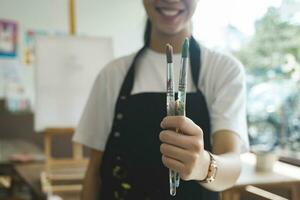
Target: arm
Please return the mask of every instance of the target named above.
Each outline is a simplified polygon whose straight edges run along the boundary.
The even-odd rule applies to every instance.
[[[216,191],[221,191],[229,188],[233,186],[238,178],[240,174],[241,169],[240,152],[240,138],[236,134],[231,131],[223,130],[216,132],[213,136],[213,153],[215,158],[217,162],[218,170],[216,178],[212,183],[199,183],[208,189]],[[208,164],[207,167],[208,169]]]
[[[185,117],[172,116],[172,117],[165,117],[161,124],[162,128],[167,129],[160,133],[160,139],[162,142],[161,149],[162,157],[162,161],[165,166],[178,172],[183,180],[202,180],[206,178],[210,161],[209,154],[204,150],[203,137],[203,133],[200,127],[196,125],[193,121]],[[232,186],[236,181],[240,173],[241,163],[240,164],[239,154],[240,140],[238,136],[230,131],[223,130],[214,134],[213,151],[218,166],[218,170],[216,178],[212,183],[199,183],[209,189],[215,191],[219,191],[224,190]],[[175,128],[179,128],[183,134],[178,134],[173,131]]]
[[[103,152],[97,150],[91,149],[90,159],[83,183],[82,200],[95,200],[99,199],[100,189],[101,184],[100,181],[100,176],[99,171],[101,164]]]

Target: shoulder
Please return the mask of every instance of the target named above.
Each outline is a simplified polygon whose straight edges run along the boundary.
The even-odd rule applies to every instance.
[[[233,73],[237,74],[242,73],[243,75],[244,71],[244,67],[242,63],[236,58],[231,54],[223,52],[218,50],[214,50],[201,45],[202,54],[201,55],[203,64],[203,68],[204,68],[209,71],[213,71],[217,73],[221,73],[225,72],[226,74]]]
[[[202,64],[199,82],[199,87],[202,91],[206,97],[208,104],[212,104],[220,93],[230,90],[234,88],[243,91],[244,89],[246,77],[244,67],[241,62],[237,60],[234,56],[217,50],[213,50],[203,46],[201,46],[201,52]]]
[[[123,81],[124,77],[125,77],[133,59],[136,53],[132,53],[132,54],[124,56],[114,59],[105,65],[102,69],[98,74],[96,78],[95,83],[98,85],[104,82],[105,82],[105,85],[118,84]]]
[[[123,74],[127,72],[135,55],[135,53],[128,55],[117,58],[111,61],[107,64],[104,67],[100,72],[99,75],[112,76],[120,74]]]

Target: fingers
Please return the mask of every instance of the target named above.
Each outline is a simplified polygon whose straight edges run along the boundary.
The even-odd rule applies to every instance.
[[[181,178],[184,180],[191,180],[193,176],[191,175],[196,174],[192,172],[197,168],[196,162],[197,164],[199,159],[199,154],[194,152],[190,152],[186,150],[170,145],[166,144],[162,144],[160,149],[162,154],[162,161],[165,166],[170,169],[174,170],[179,173]]]
[[[183,133],[187,135],[198,135],[202,136],[203,134],[202,129],[191,120],[189,118],[182,116],[168,116],[163,119],[161,123],[161,127],[164,129],[173,129],[175,130],[176,128],[180,130]]]
[[[185,163],[191,161],[193,158],[191,153],[186,150],[172,145],[167,144],[163,144],[160,146],[160,150],[163,155],[164,156],[174,159],[182,163]]]
[[[168,130],[165,130],[160,133],[159,137],[162,143],[164,143],[178,147],[189,151],[199,153],[203,148],[204,150],[204,145],[203,138],[194,136],[190,136],[176,133],[176,132]]]
[[[164,130],[159,134],[159,138],[161,142],[174,145],[185,149],[189,149],[191,140],[193,140],[192,138],[188,137],[185,135],[176,133],[176,132],[168,130]]]
[[[161,123],[161,127],[169,130],[164,130],[160,132],[159,138],[162,143],[160,149],[162,156],[162,160],[164,165],[168,168],[174,170],[179,173],[182,179],[187,180],[191,180],[194,178],[198,178],[198,174],[199,164],[202,159],[204,150],[203,133],[201,128],[188,118],[183,116],[168,116],[163,119]],[[177,133],[173,130],[179,130],[184,134]]]
[[[180,162],[174,159],[170,158],[167,157],[163,155],[162,157],[162,161],[165,167],[166,166],[168,168],[177,172],[179,172],[183,171],[184,167],[183,163]]]
[[[163,130],[165,131],[161,131],[160,135],[159,133],[159,138],[161,142],[170,144],[181,147],[187,149],[188,149],[189,145],[191,139],[182,134],[179,134],[173,131],[169,130]]]

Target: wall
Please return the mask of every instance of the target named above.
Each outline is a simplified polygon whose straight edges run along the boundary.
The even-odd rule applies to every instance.
[[[128,0],[124,1],[118,0],[76,0],[76,9],[77,31],[78,35],[97,36],[109,36],[113,38],[114,44],[115,56],[125,55],[137,50],[142,44],[142,37],[145,20],[145,13],[142,5],[142,1],[138,0]],[[68,33],[68,0],[0,0],[0,19],[16,20],[19,24],[19,43],[21,48],[22,46],[24,32],[28,30],[37,30],[46,31],[52,33]],[[34,134],[33,127],[33,113],[21,115],[12,115],[4,110],[4,103],[1,99],[0,94],[0,138],[19,138],[34,142],[40,145],[42,144],[42,138],[40,134]],[[33,87],[30,79],[30,88]]]
[[[145,13],[142,5],[142,1],[138,0],[129,0],[125,1],[115,0],[76,0],[76,7],[77,33],[81,35],[96,36],[111,36],[114,40],[114,47],[116,56],[124,55],[133,52],[142,45],[142,37],[145,20]],[[38,30],[44,30],[50,32],[68,33],[68,0],[0,0],[0,19],[9,19],[19,21],[20,31],[25,31],[29,29]]]

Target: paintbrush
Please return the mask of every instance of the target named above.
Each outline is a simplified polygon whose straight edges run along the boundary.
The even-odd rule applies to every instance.
[[[178,95],[178,99],[176,100],[175,109],[175,115],[178,116],[185,116],[186,114],[186,97],[187,77],[188,64],[189,54],[189,40],[187,37],[184,41],[181,54],[182,54],[181,63],[180,73],[179,76]],[[179,173],[176,173],[176,187],[179,187],[180,180]],[[176,132],[179,133],[180,133],[180,131],[177,127]]]
[[[167,43],[166,48],[167,68],[167,97],[166,101],[167,111],[167,116],[174,116],[175,114],[175,99],[174,82],[173,63],[173,49],[171,45]],[[175,196],[176,194],[176,177],[177,173],[173,170],[169,169],[169,177],[170,191],[170,195]]]

